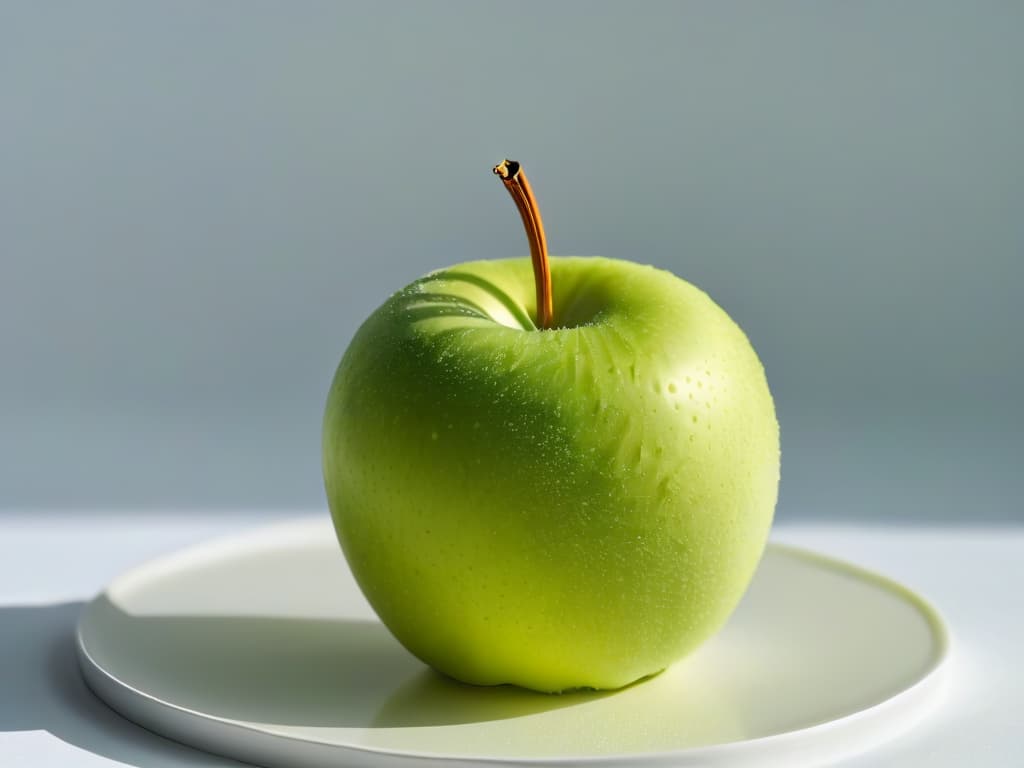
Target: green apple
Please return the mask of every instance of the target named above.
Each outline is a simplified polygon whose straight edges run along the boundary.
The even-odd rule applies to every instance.
[[[537,329],[534,275],[526,259],[470,262],[428,274],[389,298],[359,329],[340,363],[327,400],[323,437],[325,487],[337,535],[357,581],[380,618],[406,648],[432,667],[461,681],[486,685],[508,683],[546,692],[583,688],[614,689],[658,672],[714,634],[735,608],[759,563],[773,515],[779,478],[779,434],[774,408],[761,363],[743,332],[704,292],[670,273],[627,261],[590,257],[550,260],[554,312],[551,330]]]

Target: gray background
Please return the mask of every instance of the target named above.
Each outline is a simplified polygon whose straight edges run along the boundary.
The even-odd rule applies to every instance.
[[[430,269],[471,258],[521,255],[527,250],[515,209],[489,170],[504,155],[523,161],[541,201],[552,253],[621,256],[668,268],[707,290],[746,330],[765,362],[783,430],[783,482],[778,517],[893,521],[1020,521],[1022,407],[1018,395],[1024,365],[1018,297],[1024,277],[1024,4],[1008,2],[712,3],[485,3],[30,2],[0,2],[0,509],[28,511],[76,507],[126,510],[323,507],[318,448],[322,405],[333,370],[357,324],[391,292]]]

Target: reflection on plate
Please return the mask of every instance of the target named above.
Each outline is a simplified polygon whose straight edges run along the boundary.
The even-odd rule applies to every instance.
[[[617,692],[580,692],[551,697],[511,687],[477,688],[440,677],[406,652],[378,622],[351,577],[328,519],[293,522],[185,551],[123,574],[82,613],[78,640],[83,673],[92,689],[123,715],[157,732],[210,751],[269,766],[405,765],[458,759],[472,764],[731,765],[809,765],[865,749],[908,727],[936,701],[947,651],[946,633],[935,611],[905,588],[862,570],[800,550],[770,544],[747,596],[725,629],[696,652],[662,674]]]

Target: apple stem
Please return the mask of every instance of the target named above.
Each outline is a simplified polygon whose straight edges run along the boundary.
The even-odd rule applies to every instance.
[[[535,277],[538,325],[542,329],[550,329],[553,318],[553,305],[550,269],[545,235],[539,208],[529,183],[518,162],[506,159],[492,169],[499,176],[513,199],[521,216],[528,238]]]

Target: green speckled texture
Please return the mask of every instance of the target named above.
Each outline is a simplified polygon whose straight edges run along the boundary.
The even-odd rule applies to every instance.
[[[764,547],[775,507],[779,475],[779,434],[773,404],[760,362],[742,331],[705,293],[670,273],[625,261],[577,257],[551,259],[556,330],[536,331],[533,275],[527,259],[471,262],[429,274],[391,297],[359,328],[338,369],[328,399],[324,424],[324,477],[335,529],[357,580],[381,619],[411,652],[447,675],[476,684],[510,683],[550,693],[580,687],[617,688],[661,670],[720,629],[747,587]]]

